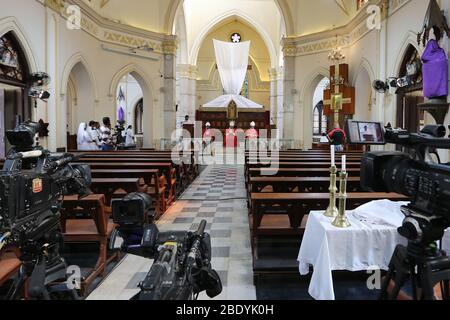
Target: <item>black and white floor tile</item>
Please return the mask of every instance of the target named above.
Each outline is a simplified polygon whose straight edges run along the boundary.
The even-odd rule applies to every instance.
[[[256,291],[253,283],[252,258],[248,220],[248,211],[245,197],[246,193],[244,182],[244,166],[222,165],[207,166],[200,176],[191,185],[182,196],[166,213],[158,223],[158,228],[162,231],[172,231],[196,230],[203,219],[207,221],[206,231],[210,233],[212,242],[212,264],[221,277],[224,288],[222,294],[216,299],[231,300],[256,300]],[[136,286],[145,276],[151,265],[151,261],[134,256],[128,255],[88,298],[93,300],[102,299],[130,299],[137,291]],[[205,299],[207,295],[202,295],[200,299]]]

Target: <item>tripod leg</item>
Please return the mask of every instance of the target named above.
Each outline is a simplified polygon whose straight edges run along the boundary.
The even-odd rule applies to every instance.
[[[389,296],[388,288],[393,278],[394,272],[394,268],[392,267],[391,266],[384,280],[383,281],[381,291],[379,298],[379,300],[388,300]]]
[[[27,278],[24,272],[22,271],[21,270],[18,277],[14,282],[8,292],[7,296],[7,300],[11,301],[16,300],[20,297],[20,294],[24,287],[25,282]]]

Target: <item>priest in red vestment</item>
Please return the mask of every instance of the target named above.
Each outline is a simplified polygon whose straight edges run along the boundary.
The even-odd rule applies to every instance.
[[[246,131],[246,139],[257,139],[259,137],[259,133],[258,132],[255,128],[256,125],[255,122],[251,122],[250,127],[251,128]]]
[[[226,130],[225,135],[226,135],[225,140],[225,147],[228,148],[236,148],[237,146],[237,131],[235,128],[235,122],[231,120],[229,129]]]

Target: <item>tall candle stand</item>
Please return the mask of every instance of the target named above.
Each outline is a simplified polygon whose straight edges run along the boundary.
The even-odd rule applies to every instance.
[[[328,207],[324,215],[325,216],[330,218],[334,218],[338,216],[338,209],[336,206],[336,198],[337,192],[338,190],[336,185],[337,181],[337,168],[334,164],[330,169],[330,184],[329,188],[330,196],[330,202]]]
[[[346,216],[346,209],[347,191],[347,184],[348,174],[345,170],[340,173],[340,189],[338,199],[339,197],[339,202],[338,215],[332,224],[334,226],[340,228],[347,228],[351,226],[351,225]]]

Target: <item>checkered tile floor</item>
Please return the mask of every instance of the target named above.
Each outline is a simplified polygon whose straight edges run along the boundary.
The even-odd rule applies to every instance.
[[[248,221],[248,211],[245,198],[244,171],[243,166],[223,165],[208,166],[197,180],[193,182],[183,195],[166,213],[158,223],[158,227],[162,231],[174,230],[172,231],[196,230],[201,220],[207,220],[206,232],[210,232],[212,243],[212,264],[221,277],[224,288],[223,293],[216,299],[227,300],[256,300],[256,293],[253,284],[252,259]],[[137,292],[136,286],[145,276],[151,265],[151,261],[129,255],[122,262],[98,288],[90,295],[89,299],[129,299]],[[207,297],[201,295],[201,300]]]

